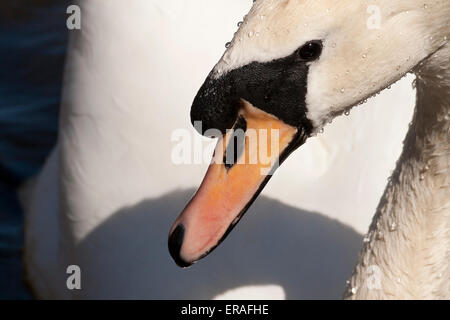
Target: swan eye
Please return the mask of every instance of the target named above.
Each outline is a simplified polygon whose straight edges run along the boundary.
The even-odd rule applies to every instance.
[[[313,61],[319,58],[321,54],[322,50],[322,45],[321,41],[315,40],[316,41],[311,41],[302,46],[298,51],[298,55],[302,61]]]

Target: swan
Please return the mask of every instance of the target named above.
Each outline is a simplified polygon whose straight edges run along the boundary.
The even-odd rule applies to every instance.
[[[191,188],[197,185],[207,165],[174,165],[171,160],[171,133],[178,128],[188,128],[189,106],[209,67],[220,56],[223,47],[236,27],[236,22],[250,9],[251,1],[202,0],[132,1],[113,0],[107,1],[77,1],[82,13],[82,30],[70,32],[71,39],[67,57],[58,144],[24,198],[26,215],[25,264],[28,281],[36,297],[57,299],[90,298],[211,298],[215,297],[302,298],[339,297],[360,242],[359,234],[365,231],[388,176],[401,150],[401,141],[412,115],[411,77],[404,79],[382,94],[367,102],[367,107],[358,109],[328,125],[325,132],[309,139],[307,143],[286,161],[263,192],[266,196],[254,204],[255,215],[247,217],[244,232],[238,233],[221,247],[221,252],[190,270],[180,270],[173,265],[165,245],[166,230],[177,211],[181,209]],[[307,241],[303,247],[292,243],[299,252],[297,264],[295,257],[286,258],[286,263],[258,265],[260,255],[278,260],[287,255],[264,249],[251,238],[263,240],[255,230],[268,230],[268,226],[258,224],[262,216],[272,223],[271,228],[283,227],[284,234],[271,241],[271,248],[289,248],[288,238],[296,240],[298,235],[285,229],[307,220],[310,233],[305,230],[307,239],[329,239],[336,242],[336,247],[322,242],[322,252],[316,253],[308,250],[317,243]],[[337,262],[331,257],[337,253],[340,259],[333,271],[315,265],[315,277],[327,279],[326,283],[299,277],[302,270],[306,273],[316,261]],[[81,291],[71,291],[66,288],[67,267],[73,264],[81,266]],[[330,235],[315,236],[314,223],[330,231]],[[395,126],[385,125],[381,131],[376,130],[387,119],[397,122]],[[374,158],[381,152],[388,150],[382,161]],[[396,107],[393,111],[387,103],[396,100]],[[323,213],[323,218],[317,218],[312,212]],[[293,171],[303,179],[292,179]],[[315,260],[310,263],[304,261],[308,256]],[[343,177],[351,182],[343,185]],[[244,247],[237,251],[237,242]],[[275,217],[269,213],[280,211]],[[276,202],[267,196],[282,200]],[[260,40],[268,35],[261,33]]]
[[[262,0],[256,1],[230,45],[198,91],[191,108],[191,120],[198,131],[206,136],[220,137],[211,164],[199,189],[175,221],[169,233],[169,250],[177,265],[187,267],[206,256],[218,246],[235,226],[264,187],[280,163],[336,116],[347,112],[357,104],[396,82],[409,72],[416,74],[417,101],[414,118],[405,140],[403,151],[376,212],[359,259],[348,285],[347,299],[446,299],[450,298],[450,192],[448,176],[449,164],[450,71],[449,67],[450,5],[448,1],[374,1],[380,19],[378,28],[368,28],[366,16],[359,14],[367,10],[367,1],[328,1]],[[261,149],[270,149],[270,162],[263,160]],[[274,136],[263,135],[263,131],[274,130],[278,133]]]

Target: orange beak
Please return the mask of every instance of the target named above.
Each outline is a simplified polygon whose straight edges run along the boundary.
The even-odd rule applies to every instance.
[[[196,193],[174,223],[169,234],[169,250],[176,263],[183,268],[189,266],[209,253],[220,244],[240,219],[265,186],[273,173],[286,157],[307,139],[300,129],[288,125],[278,119],[274,116],[254,107],[244,100],[233,129],[220,138],[216,147],[212,161],[201,185]]]

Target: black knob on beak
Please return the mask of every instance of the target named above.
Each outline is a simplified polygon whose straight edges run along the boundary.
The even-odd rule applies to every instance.
[[[205,135],[205,131],[212,129],[219,130],[223,135],[227,129],[230,129],[236,120],[240,103],[240,99],[236,95],[233,86],[231,76],[226,75],[217,79],[212,72],[204,83],[195,97],[191,110],[191,121],[195,128],[203,135]],[[196,124],[196,122],[201,122],[201,128]]]

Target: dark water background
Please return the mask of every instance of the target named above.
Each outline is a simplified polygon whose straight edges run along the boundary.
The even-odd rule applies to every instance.
[[[23,242],[23,214],[15,192],[20,184],[37,173],[54,145],[57,137],[57,126],[58,112],[61,90],[61,83],[67,39],[66,9],[70,2],[63,0],[1,0],[0,5],[0,299],[27,299],[32,298],[23,282],[22,254]]]

